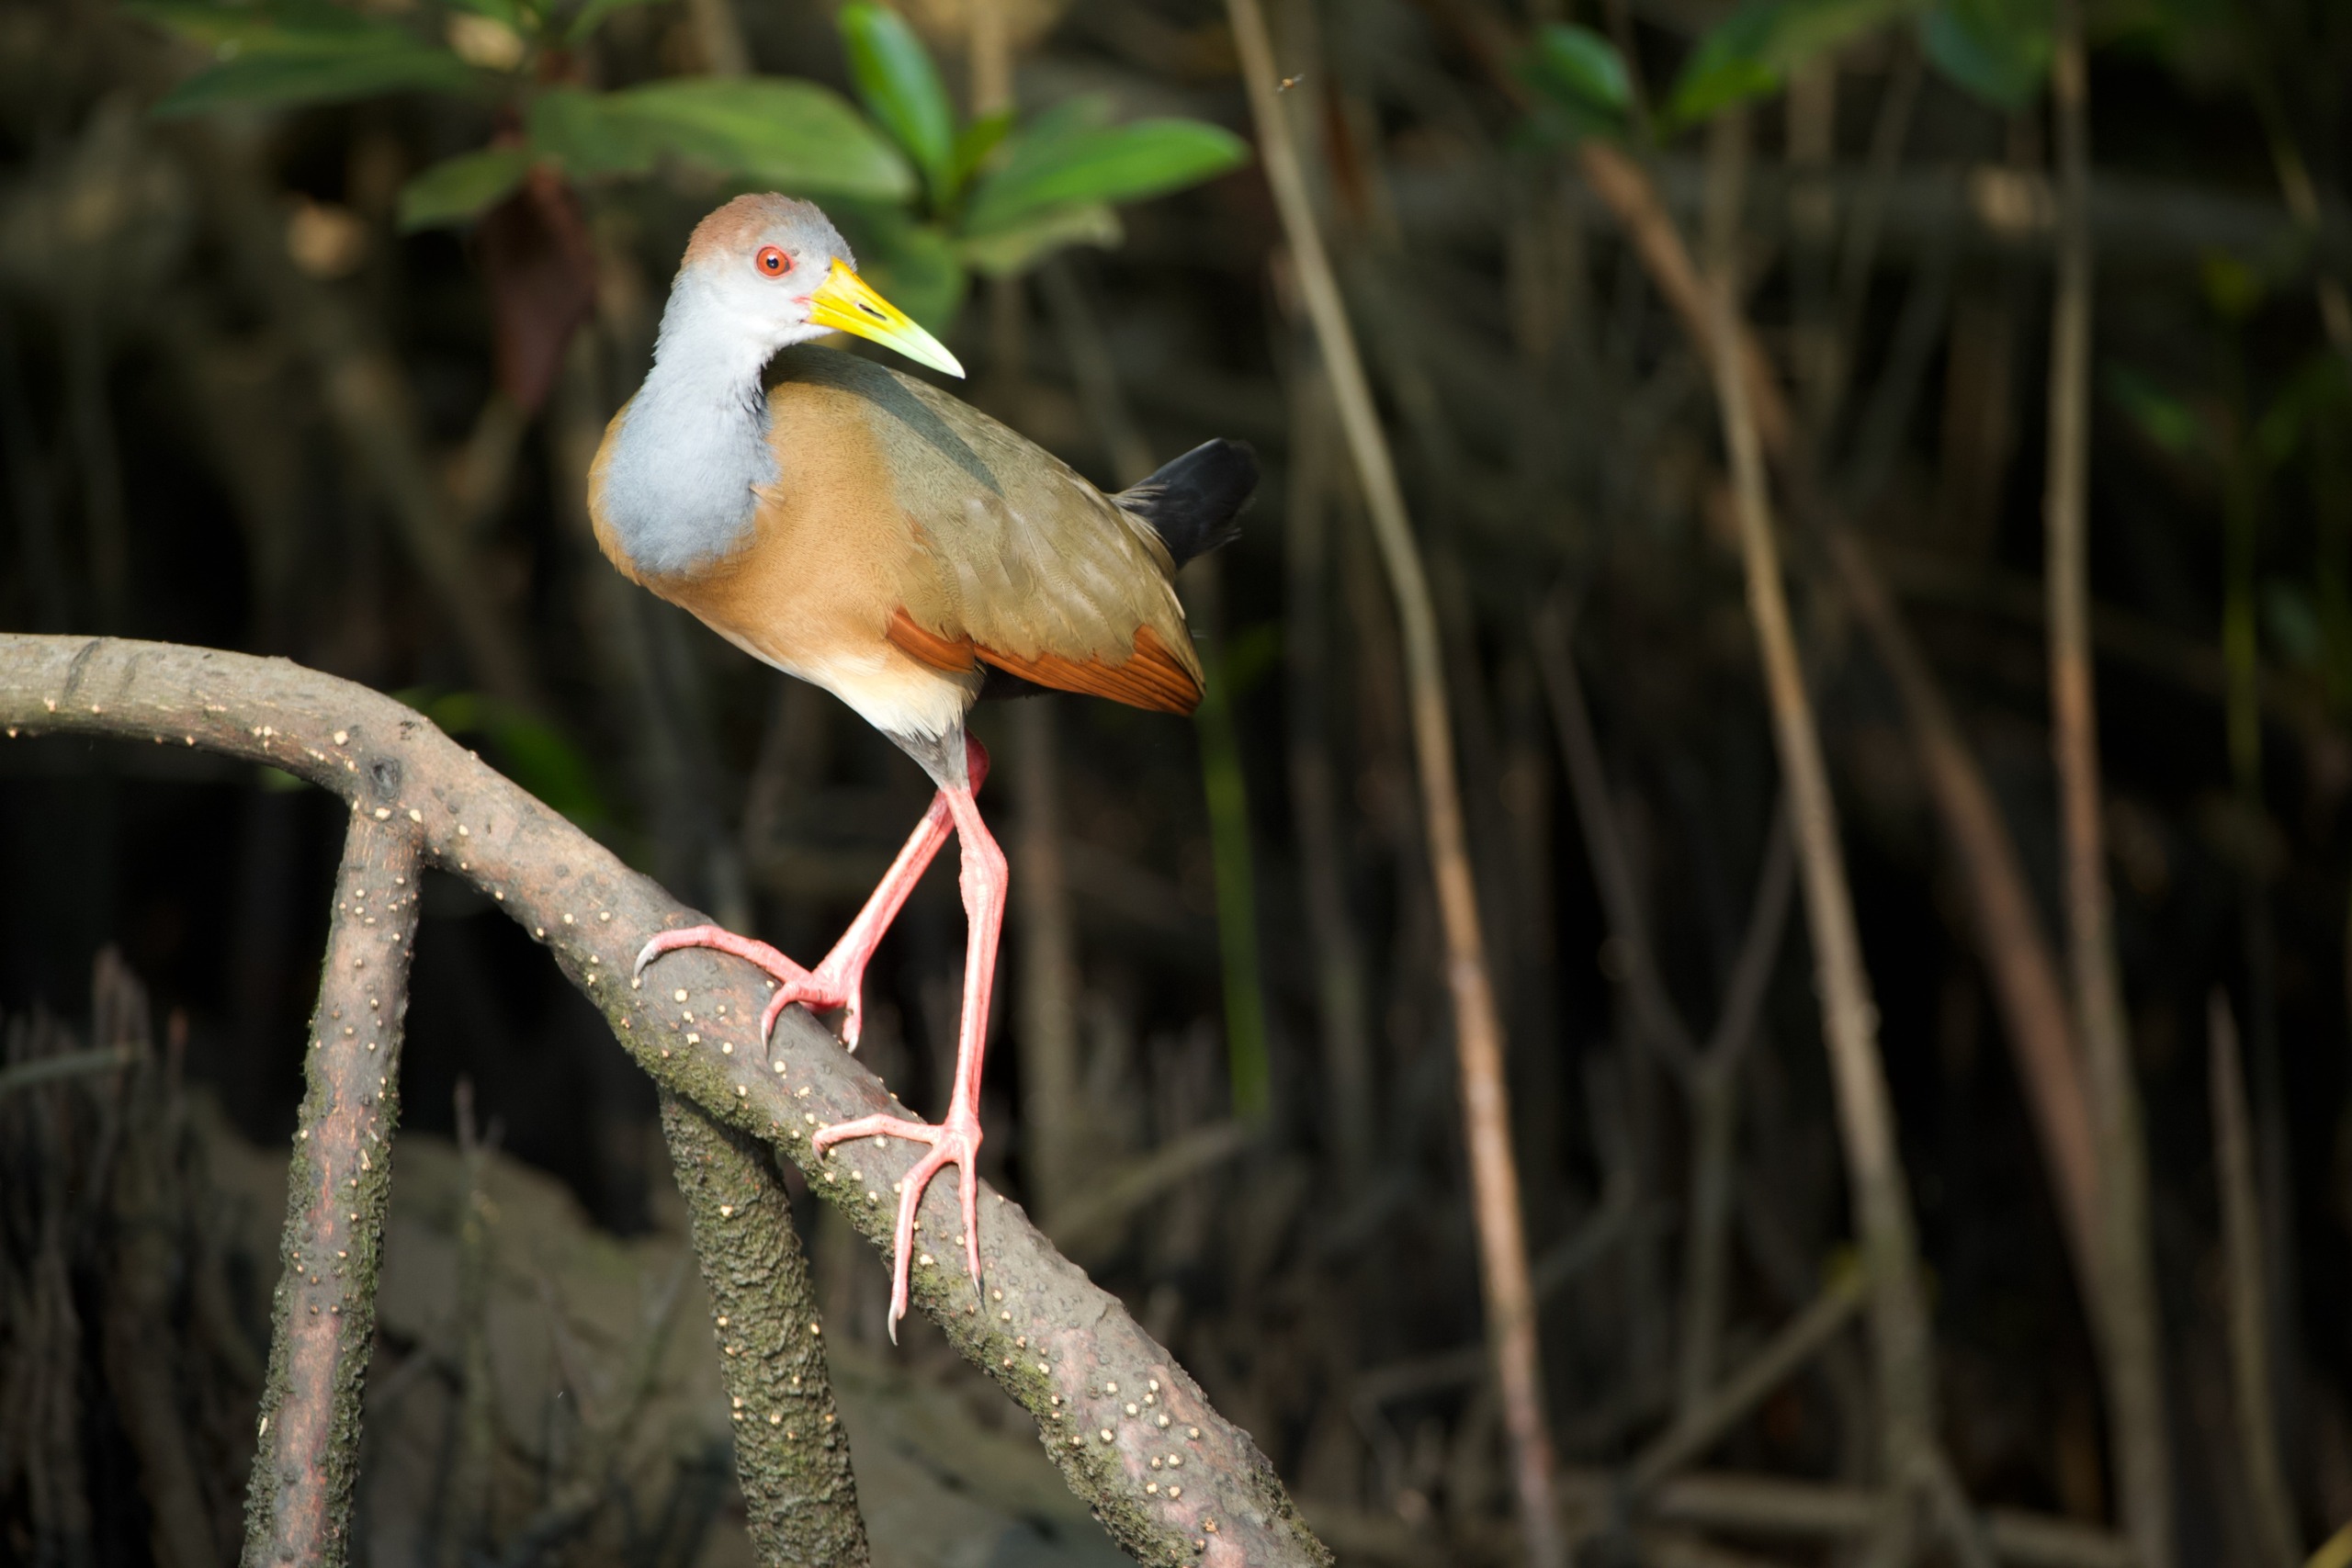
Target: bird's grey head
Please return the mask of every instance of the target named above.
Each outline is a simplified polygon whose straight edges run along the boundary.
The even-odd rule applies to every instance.
[[[851,248],[821,210],[810,203],[771,193],[739,197],[707,215],[693,232],[665,313],[657,361],[683,352],[701,359],[722,339],[735,355],[764,361],[783,347],[840,330],[865,336],[923,364],[960,376],[962,368],[938,342],[858,278]]]

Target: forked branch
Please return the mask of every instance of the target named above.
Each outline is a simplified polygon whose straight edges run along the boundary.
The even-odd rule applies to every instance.
[[[208,750],[288,771],[351,801],[360,819],[402,838],[424,863],[467,880],[538,939],[659,1087],[790,1157],[871,1243],[887,1247],[893,1205],[885,1201],[911,1157],[897,1141],[866,1141],[813,1157],[808,1134],[820,1124],[886,1111],[905,1116],[878,1080],[799,1010],[780,1021],[770,1066],[756,1032],[766,986],[747,964],[700,950],[666,956],[639,987],[629,979],[634,955],[650,932],[703,919],[401,704],[363,687],[276,660],[164,644],[0,633],[0,730],[104,736]],[[1250,1438],[1216,1413],[1176,1361],[998,1193],[982,1193],[978,1231],[988,1294],[978,1302],[959,1269],[917,1261],[912,1296],[960,1351],[1029,1411],[1063,1476],[1128,1552],[1151,1563],[1317,1564],[1329,1562]],[[954,1188],[939,1182],[922,1211],[928,1235],[952,1235],[958,1223]]]

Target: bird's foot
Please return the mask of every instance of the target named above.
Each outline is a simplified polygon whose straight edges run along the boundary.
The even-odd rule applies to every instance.
[[[956,1168],[960,1191],[963,1240],[969,1274],[977,1295],[980,1289],[981,1274],[977,1235],[977,1178],[974,1157],[983,1136],[976,1113],[958,1098],[940,1125],[878,1114],[822,1127],[811,1136],[812,1152],[820,1155],[834,1144],[861,1137],[895,1137],[930,1145],[930,1151],[905,1173],[899,1185],[900,1198],[896,1224],[894,1278],[888,1324],[891,1339],[896,1343],[896,1325],[908,1310],[914,1228],[922,1196],[933,1178],[951,1165]]]
[[[635,962],[638,976],[661,954],[686,948],[709,948],[743,959],[767,973],[778,984],[763,1012],[759,1032],[764,1049],[772,1039],[775,1022],[786,1007],[797,1002],[815,1011],[843,1009],[842,1038],[846,1048],[855,1051],[862,1029],[862,977],[869,953],[853,953],[844,942],[813,969],[808,969],[769,944],[711,925],[661,932],[647,942]]]

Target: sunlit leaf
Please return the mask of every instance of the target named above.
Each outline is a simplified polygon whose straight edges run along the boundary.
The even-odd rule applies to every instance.
[[[1119,244],[1124,233],[1115,211],[1102,203],[1084,203],[1036,210],[1010,226],[962,238],[956,250],[965,265],[987,276],[1005,276],[1025,271],[1054,252],[1080,243],[1108,248]]]
[[[908,24],[894,11],[870,0],[854,0],[838,13],[837,23],[842,35],[853,83],[865,106],[921,169],[935,199],[944,199],[952,190],[956,141],[953,113],[944,86],[929,54]]]
[[[1970,93],[2002,109],[2016,111],[2030,102],[2047,81],[2054,51],[2053,17],[2051,0],[1940,0],[1921,18],[1920,36],[1925,56],[1941,73]]]
[[[400,192],[399,224],[403,231],[410,231],[468,220],[498,203],[519,184],[533,161],[526,148],[492,148],[445,160],[411,179]]]
[[[1614,44],[1599,34],[1580,27],[1555,24],[1539,28],[1534,43],[1519,56],[1518,73],[1574,136],[1616,133],[1623,129],[1631,99],[1628,73]]]
[[[529,51],[529,43],[516,26],[490,16],[460,14],[447,17],[444,34],[451,51],[471,67],[494,72],[513,72],[523,63]]]
[[[914,179],[903,158],[838,96],[813,83],[767,78],[675,78],[600,96],[571,88],[550,91],[535,99],[528,120],[531,143],[577,177],[649,173],[662,158],[674,158],[720,174],[802,194],[901,200],[914,193]]]
[[[1892,19],[1917,10],[1922,0],[1747,0],[1703,37],[1691,54],[1668,97],[1665,118],[1671,127],[1685,127],[1704,121],[1728,107],[1778,91],[1791,73],[1814,59]]]
[[[1137,200],[1190,186],[1234,168],[1248,159],[1248,145],[1229,131],[1198,120],[1148,119],[1114,127],[1075,126],[1049,129],[1044,120],[1013,139],[1003,164],[985,178],[975,191],[965,224],[974,236],[1012,229],[1045,209],[1091,203],[1113,203]]]

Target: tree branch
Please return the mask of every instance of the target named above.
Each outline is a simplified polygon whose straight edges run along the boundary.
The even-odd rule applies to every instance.
[[[373,1350],[377,1273],[390,1195],[390,1149],[398,1112],[397,1066],[419,903],[420,856],[416,835],[391,822],[390,810],[355,802],[334,894],[334,904],[306,1062],[309,1087],[300,1114],[292,1157],[270,1360],[247,1503],[243,1568],[275,1568],[288,1562],[338,1568],[346,1559],[364,1373]],[[7,656],[10,686],[36,662]],[[22,642],[63,640],[0,638],[10,656]],[[15,713],[14,691],[0,705]]]
[[[206,749],[280,768],[353,800],[368,818],[409,837],[429,864],[468,880],[547,944],[561,970],[605,1015],[621,1043],[662,1088],[779,1149],[877,1247],[889,1244],[891,1188],[916,1156],[898,1140],[865,1140],[813,1158],[808,1134],[819,1125],[876,1112],[910,1114],[816,1021],[796,1008],[779,1022],[770,1067],[756,1037],[765,983],[748,964],[701,950],[666,956],[639,987],[628,979],[636,953],[652,931],[702,922],[699,916],[390,697],[281,661],[165,644],[0,634],[0,726],[10,737],[31,730],[100,735]],[[1250,1436],[1219,1416],[1173,1359],[998,1194],[983,1192],[978,1231],[989,1294],[976,1303],[959,1268],[918,1264],[912,1296],[956,1346],[1036,1418],[1049,1455],[1125,1550],[1141,1559],[1227,1567],[1329,1562]],[[950,1237],[960,1223],[954,1188],[936,1183],[920,1214],[926,1235]]]
[[[839,1428],[811,1280],[785,1186],[767,1149],[745,1134],[718,1124],[703,1110],[665,1093],[662,1102],[662,1124],[675,1175],[688,1209],[694,1247],[712,1304],[722,1380],[729,1397],[737,1472],[748,1507],[748,1528],[763,1564],[863,1568],[870,1560],[847,1443]]]

